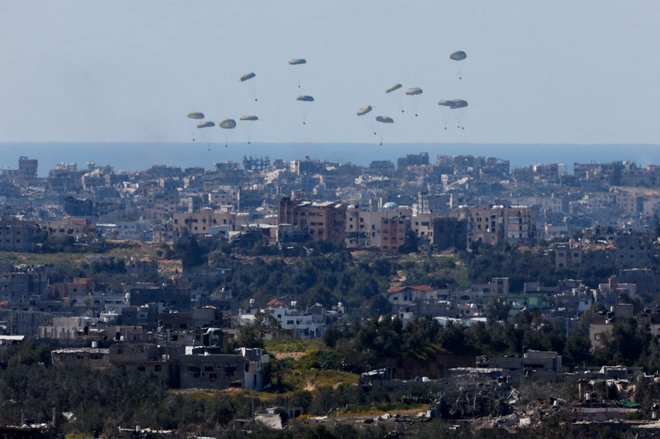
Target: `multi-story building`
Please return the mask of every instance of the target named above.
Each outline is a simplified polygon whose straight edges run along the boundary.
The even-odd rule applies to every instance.
[[[220,233],[237,230],[249,226],[251,218],[249,214],[222,210],[213,210],[210,208],[203,208],[198,211],[192,212],[176,212],[172,214],[173,229],[175,236],[190,235],[200,236],[209,235],[214,235]]]
[[[376,211],[363,210],[356,206],[350,206],[346,211],[346,245],[350,248],[376,248],[386,252],[396,252],[406,244],[407,234],[411,228],[410,209],[406,207],[387,206],[386,208]]]
[[[79,191],[82,187],[82,182],[81,178],[85,171],[78,171],[76,163],[59,163],[55,169],[50,170],[47,179],[49,189],[61,193],[67,193],[71,191]]]
[[[9,266],[6,271],[0,273],[0,296],[9,300],[11,306],[18,306],[28,302],[32,296],[45,297],[48,283],[48,270],[43,266],[24,266]]]
[[[554,184],[559,183],[560,178],[567,172],[564,165],[553,163],[555,164],[541,165],[537,165],[531,166],[534,174],[534,179],[547,184]]]
[[[15,217],[2,217],[0,220],[0,251],[5,251],[28,252],[33,250],[35,242],[39,235],[39,227],[35,222]]]
[[[173,231],[176,236],[187,235],[193,235],[202,236],[210,234],[210,230],[213,225],[213,210],[209,208],[203,208],[196,212],[173,212]]]
[[[506,207],[502,205],[495,205],[491,206],[485,206],[463,207],[459,209],[459,218],[468,220],[468,244],[483,243],[493,245],[505,243],[512,244],[529,244],[534,242],[536,238],[535,218],[533,213],[527,206],[514,206]]]
[[[61,282],[49,284],[47,288],[48,296],[51,297],[61,298],[73,296],[85,296],[90,294],[95,291],[94,281],[90,278],[75,278],[70,282]]]
[[[616,191],[614,194],[614,202],[615,206],[622,214],[627,215],[635,215],[644,212],[644,198],[634,193],[623,191]]]
[[[553,351],[530,350],[525,351],[522,357],[499,357],[489,358],[486,356],[480,356],[476,358],[478,367],[490,367],[499,368],[515,382],[517,382],[524,377],[529,378],[552,379],[559,379],[562,372],[562,356]]]
[[[78,341],[85,340],[89,334],[89,328],[96,324],[96,320],[92,318],[77,316],[70,317],[54,317],[51,324],[39,326],[39,331],[38,336],[41,338],[45,338],[56,339],[62,341]]]
[[[386,160],[376,160],[371,162],[368,169],[371,174],[380,175],[384,176],[389,177],[393,176],[395,172],[395,168],[394,164],[390,161]]]
[[[441,218],[434,218],[433,220],[432,245],[440,250],[446,250],[451,249],[462,250],[466,249],[467,243],[467,220],[450,217],[445,217]]]
[[[525,244],[532,243],[536,237],[535,219],[532,211],[525,206],[511,206],[503,209],[505,230],[505,239],[508,243]]]
[[[18,176],[25,179],[33,179],[37,178],[38,163],[38,159],[30,159],[25,156],[20,156],[19,159]]]
[[[213,206],[226,206],[228,205],[236,207],[238,205],[239,195],[239,189],[233,186],[225,185],[220,185],[217,190],[208,193],[208,203]]]
[[[261,349],[255,349],[239,348],[237,354],[216,354],[200,349],[195,350],[191,347],[186,347],[186,353],[178,358],[180,365],[179,379],[181,388],[194,388],[221,389],[232,387],[260,390],[265,385],[265,364],[269,362],[269,356],[263,353]]]
[[[393,253],[397,252],[406,245],[407,233],[410,228],[410,220],[400,216],[396,216],[392,217],[382,218],[381,223],[382,236],[379,248],[382,251],[389,253]]]
[[[323,335],[326,326],[324,309],[321,313],[314,314],[302,312],[294,308],[290,308],[285,306],[279,306],[277,307],[268,307],[267,311],[273,318],[277,320],[282,329],[291,333],[294,337],[307,338],[317,338]]]
[[[560,243],[555,244],[555,267],[558,269],[562,269],[578,267],[582,264],[583,254],[581,246],[576,243],[571,241],[572,242]]]
[[[96,236],[96,225],[86,218],[79,218],[69,217],[59,221],[49,222],[47,225],[48,238],[64,238],[71,237],[78,241],[84,241],[92,239]]]
[[[65,348],[51,351],[52,363],[54,367],[65,367],[78,366],[87,367],[94,370],[106,370],[110,368],[109,353],[109,349],[105,348]]]
[[[415,285],[411,286],[397,285],[393,285],[388,290],[388,300],[392,305],[401,306],[410,306],[419,303],[428,303],[437,300],[438,296],[438,290],[428,285]]]
[[[429,212],[425,213],[418,213],[412,217],[411,224],[412,229],[420,240],[427,242],[429,244],[433,243],[433,236],[434,232],[433,225],[433,221],[434,215]]]
[[[623,232],[618,233],[615,240],[616,246],[616,263],[618,267],[623,268],[648,267],[652,265],[653,251],[653,236],[650,234],[628,230]]]
[[[347,207],[345,204],[334,202],[324,202],[320,203],[307,201],[299,203],[285,197],[280,200],[278,207],[278,224],[289,224],[309,231],[311,239],[315,241],[329,241],[343,246],[346,234],[346,213]]]
[[[146,343],[128,343],[120,342],[112,345],[109,350],[108,361],[113,366],[125,370],[132,370],[155,379],[164,384],[174,384],[175,382],[173,375],[175,368],[174,363],[169,352],[165,352],[161,347],[154,344]]]

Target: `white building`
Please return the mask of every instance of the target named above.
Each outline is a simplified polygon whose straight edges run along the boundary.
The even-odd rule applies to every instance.
[[[283,330],[291,331],[294,336],[302,338],[317,338],[323,335],[325,328],[325,313],[321,307],[321,312],[317,314],[309,313],[303,313],[298,310],[286,307],[272,307],[267,309],[268,313],[277,320]]]

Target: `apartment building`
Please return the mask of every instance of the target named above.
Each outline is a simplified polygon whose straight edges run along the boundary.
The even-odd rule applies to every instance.
[[[0,251],[10,251],[27,252],[32,251],[37,237],[39,233],[39,227],[35,222],[16,217],[2,217],[0,220]]]
[[[506,243],[514,245],[521,245],[533,243],[536,238],[535,218],[533,213],[527,206],[514,206],[506,207],[502,205],[482,206],[463,207],[459,208],[459,219],[466,219],[468,223],[468,243],[483,243],[493,245]]]
[[[347,207],[345,204],[334,202],[297,202],[285,197],[280,200],[278,207],[278,224],[289,224],[302,229],[308,230],[312,240],[317,241],[329,241],[339,245],[343,245],[345,240],[346,232],[346,215]]]
[[[407,234],[411,227],[411,208],[390,206],[386,207],[377,211],[363,210],[357,206],[348,206],[346,213],[346,247],[351,248],[376,248],[387,253],[395,253],[406,244]]]

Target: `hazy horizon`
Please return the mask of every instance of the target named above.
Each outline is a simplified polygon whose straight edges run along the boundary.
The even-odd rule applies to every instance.
[[[230,144],[226,149],[223,144],[212,144],[210,152],[206,143],[90,142],[45,142],[41,143],[25,142],[0,143],[0,167],[16,169],[20,155],[39,159],[39,175],[44,176],[60,162],[76,162],[81,170],[89,160],[98,165],[109,165],[118,170],[136,171],[146,169],[154,165],[166,165],[186,167],[201,166],[210,170],[216,162],[228,160],[241,163],[243,156],[256,156],[287,160],[300,159],[309,156],[314,159],[355,164],[367,167],[372,160],[394,160],[407,154],[428,153],[430,162],[434,163],[437,155],[469,155],[493,157],[510,161],[512,168],[538,164],[563,163],[571,173],[574,163],[604,163],[622,160],[633,161],[641,166],[660,163],[660,145],[644,144],[610,144],[606,145],[582,144],[540,144],[476,143],[472,144],[406,143],[384,145],[357,143],[280,143]]]

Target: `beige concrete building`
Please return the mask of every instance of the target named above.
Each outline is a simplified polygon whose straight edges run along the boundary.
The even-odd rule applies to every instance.
[[[227,232],[239,230],[250,225],[250,214],[233,212],[224,210],[213,210],[209,208],[203,208],[195,212],[176,212],[172,214],[173,232],[175,236],[188,235],[192,235],[201,236],[218,233],[221,229]]]
[[[420,240],[426,240],[429,244],[434,245],[434,236],[433,224],[434,214],[430,213],[418,213],[412,217],[411,224],[412,229]]]
[[[535,218],[533,213],[527,206],[515,206],[507,207],[499,205],[483,206],[463,207],[459,208],[459,218],[468,220],[468,243],[483,243],[491,245],[496,245],[506,243],[513,245],[519,244],[523,245],[533,243],[536,238]]]
[[[339,245],[343,245],[345,240],[346,232],[346,218],[347,206],[344,204],[330,201],[321,203],[305,201],[306,202],[297,202],[287,198],[283,198],[278,205],[278,225],[288,224],[308,231],[312,240],[317,241],[329,241]]]
[[[351,248],[375,248],[387,252],[396,252],[406,244],[407,233],[410,228],[410,209],[406,207],[401,207],[376,211],[366,211],[354,206],[349,206],[346,212],[346,247]]]
[[[95,224],[85,218],[79,218],[70,217],[57,221],[47,223],[47,232],[49,238],[60,238],[73,237],[76,241],[81,240],[88,240],[96,237],[96,228]]]

